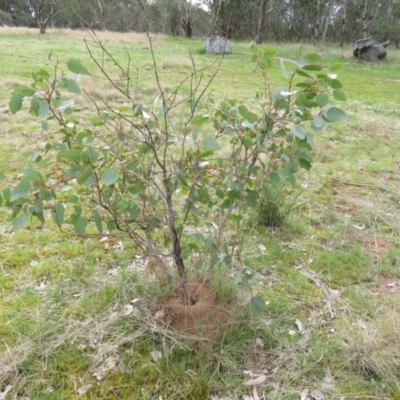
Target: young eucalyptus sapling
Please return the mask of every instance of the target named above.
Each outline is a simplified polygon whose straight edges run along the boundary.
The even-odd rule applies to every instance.
[[[101,59],[108,58],[115,66],[116,80],[94,54],[93,45],[86,43],[94,68],[121,94],[118,104],[96,99],[86,93],[94,106],[95,116],[91,117],[74,110],[73,100],[63,100],[63,91],[77,94],[81,92],[78,83],[61,72],[63,65],[57,62],[52,74],[43,69],[32,75],[33,81],[29,87],[22,85],[16,88],[10,101],[10,110],[14,114],[20,110],[23,102],[30,98],[30,114],[42,118],[42,129],[47,130],[57,121],[57,135],[38,151],[30,168],[22,171],[15,186],[2,188],[0,203],[12,210],[12,223],[15,230],[26,227],[34,217],[43,224],[47,216],[46,208],[51,208],[51,218],[64,232],[82,235],[93,233],[92,224],[100,235],[125,234],[162,269],[167,259],[173,260],[188,304],[193,302],[187,282],[187,263],[199,268],[207,266],[208,277],[217,265],[233,265],[234,257],[242,257],[240,251],[232,252],[232,242],[223,235],[229,225],[241,223],[248,209],[254,209],[262,196],[273,199],[277,194],[276,187],[286,180],[294,184],[299,168],[311,169],[314,143],[310,130],[320,133],[327,123],[343,121],[347,116],[340,108],[328,106],[331,94],[338,101],[346,100],[335,71],[341,67],[337,63],[329,69],[322,67],[318,56],[312,55],[295,62],[290,75],[283,61],[281,67],[287,86],[274,89],[270,88],[267,71],[277,52],[251,45],[252,60],[261,71],[262,81],[257,98],[245,104],[231,98],[218,102],[209,96],[209,89],[223,59],[216,60],[212,77],[206,80],[204,72],[211,66],[198,68],[193,60],[193,71],[172,92],[164,90],[152,47],[151,51],[158,94],[150,103],[145,100],[131,75],[131,62],[127,52],[128,67],[124,68],[98,40],[93,44],[102,51]],[[75,59],[66,62],[67,69],[74,74],[90,75],[89,70]],[[265,311],[265,301],[253,294],[249,305],[254,313]],[[242,277],[238,282],[248,287],[257,277],[244,267]]]

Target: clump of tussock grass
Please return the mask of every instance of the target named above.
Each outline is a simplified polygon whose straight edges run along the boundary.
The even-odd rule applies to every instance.
[[[83,92],[81,96],[85,96],[87,95],[92,98],[96,100],[100,99],[106,102],[112,101],[116,101],[122,97],[121,91],[119,91],[109,83],[105,82],[100,82],[95,79],[88,78],[83,80],[81,84],[81,88]],[[72,95],[71,95],[71,97],[77,97]]]
[[[21,84],[21,80],[18,79],[14,77],[8,77],[10,78],[2,79],[0,82],[0,87],[7,89],[13,89],[19,85]]]
[[[162,69],[170,69],[183,68],[192,69],[193,65],[191,60],[189,58],[179,57],[168,57],[163,60],[161,65]]]
[[[302,187],[289,187],[288,183],[284,183],[277,188],[276,189],[276,197],[270,197],[262,196],[259,202],[257,213],[258,211],[257,219],[259,224],[270,227],[274,227],[281,226],[294,210],[302,206],[298,201],[302,191]]]
[[[395,387],[398,392],[400,388],[400,312],[397,306],[384,306],[376,310],[373,316],[365,320],[346,321],[340,334],[350,361],[351,367],[354,371],[368,379],[375,378],[383,380],[389,387]]]

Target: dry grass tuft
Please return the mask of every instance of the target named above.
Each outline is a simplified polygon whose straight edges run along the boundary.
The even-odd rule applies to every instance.
[[[161,65],[162,69],[187,68],[190,69],[193,67],[192,62],[189,58],[179,57],[169,57],[165,59],[164,59]]]
[[[144,46],[148,46],[148,36],[144,33],[137,33],[135,32],[123,33],[107,31],[96,31],[95,33],[98,39],[102,41],[107,41],[127,43],[134,43],[143,44]],[[90,39],[93,34],[88,30],[55,29],[47,29],[46,35],[50,37],[66,37],[70,39],[80,40],[85,39]],[[0,34],[26,35],[40,35],[39,29],[22,27],[0,27]],[[161,42],[165,39],[163,35],[157,35],[157,37],[153,39],[157,42]]]
[[[82,90],[88,95],[92,98],[97,99],[101,99],[107,102],[111,101],[115,101],[121,98],[122,95],[117,89],[107,82],[94,79],[90,78],[86,78],[81,85]]]
[[[9,77],[11,78],[2,79],[0,82],[0,88],[13,89],[22,83],[20,80],[14,77]]]
[[[400,363],[400,310],[395,306],[387,306],[377,310],[374,316],[367,321],[360,320],[352,323],[348,322],[344,327],[342,338],[346,346],[352,366],[356,371],[369,379],[376,377],[383,379],[385,382],[395,386],[400,389],[399,373]]]

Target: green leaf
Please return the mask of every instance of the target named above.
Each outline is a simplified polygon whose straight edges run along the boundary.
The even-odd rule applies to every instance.
[[[220,208],[221,210],[225,210],[225,209],[229,208],[230,204],[231,204],[231,200],[227,199],[226,199],[221,203]]]
[[[346,120],[348,117],[346,113],[342,110],[339,108],[335,107],[331,107],[324,113],[325,119],[326,117],[327,122],[333,123],[336,122],[340,122]]]
[[[137,195],[137,194],[141,193],[142,189],[138,186],[133,184],[134,185],[129,186],[128,191],[129,193],[133,195]]]
[[[309,54],[305,56],[307,57],[305,57],[308,62],[313,64],[321,61],[321,57],[318,54],[312,53]]]
[[[82,154],[82,160],[85,162],[97,163],[99,157],[98,154],[93,147],[89,146]]]
[[[194,125],[202,125],[209,121],[209,116],[207,115],[199,115],[195,117],[194,117],[191,122]]]
[[[305,139],[306,135],[306,131],[299,125],[294,124],[292,127],[292,131],[295,135],[297,137],[302,140]]]
[[[320,71],[324,68],[320,65],[314,64],[311,64],[304,66],[303,69],[309,71]]]
[[[57,154],[57,159],[59,160],[63,160],[71,162],[78,162],[82,161],[82,152],[78,150],[72,149],[71,150],[61,151]]]
[[[250,148],[253,144],[253,141],[251,137],[247,136],[246,135],[243,141],[243,144],[246,149]]]
[[[78,94],[81,93],[81,90],[75,81],[71,79],[67,79],[66,82],[68,92],[74,93]]]
[[[17,112],[21,110],[22,106],[23,96],[20,94],[14,94],[11,98],[9,104],[9,109],[12,114],[16,114]]]
[[[305,105],[305,104],[307,100],[306,94],[302,93],[296,98],[295,104],[296,102],[296,105],[300,106],[300,107]]]
[[[250,45],[250,50],[253,52],[258,52],[258,45],[254,42],[253,41]]]
[[[72,221],[72,224],[74,228],[74,230],[78,235],[82,235],[85,234],[86,230],[87,220],[85,217],[78,217]]]
[[[343,63],[339,63],[341,62],[337,63],[336,63],[331,66],[330,71],[332,72],[336,72],[340,70],[343,66]]]
[[[51,215],[53,220],[60,229],[64,221],[64,212],[65,210],[63,205],[59,203],[56,203],[54,207],[51,210]]]
[[[29,112],[31,115],[38,116],[39,104],[39,100],[37,96],[35,95],[31,97],[31,100]]]
[[[86,169],[83,172],[78,175],[76,179],[78,184],[85,184],[85,183],[88,179],[93,173],[93,169],[90,167]]]
[[[276,172],[272,172],[270,175],[270,179],[272,184],[277,187],[280,185],[281,181],[281,179],[278,173]]]
[[[12,193],[10,188],[5,188],[2,193],[3,193],[3,196],[6,201],[9,201],[11,197]]]
[[[39,116],[43,118],[45,118],[47,116],[49,109],[49,105],[47,101],[46,100],[42,100],[39,104]]]
[[[262,186],[262,195],[269,199],[273,200],[277,198],[278,196],[278,192],[271,186],[265,183]]]
[[[333,89],[333,96],[336,100],[341,101],[345,101],[347,100],[347,96],[346,95],[343,91],[339,89],[335,89],[334,91]]]
[[[336,79],[332,79],[330,83],[330,86],[334,89],[341,89],[343,87],[342,83],[338,80]]]
[[[91,75],[90,74],[87,68],[83,66],[80,62],[75,59],[71,59],[67,62],[67,66],[70,71],[77,74],[87,75]]]
[[[267,49],[263,50],[263,55],[267,57],[272,58],[276,56],[278,52],[276,49]]]
[[[273,98],[276,100],[282,100],[286,97],[281,93],[286,93],[288,92],[288,88],[279,87],[273,90]]]
[[[101,178],[104,184],[108,186],[114,184],[118,180],[119,174],[115,170],[110,168],[106,170],[102,173]]]
[[[92,212],[93,217],[97,230],[101,233],[103,232],[102,219],[100,214],[97,209],[93,209]]]
[[[250,308],[251,312],[257,315],[259,315],[263,313],[263,312],[267,310],[267,306],[265,300],[264,301],[261,297],[255,296],[256,297],[252,297],[250,301]]]
[[[27,214],[26,213],[22,213],[17,217],[12,220],[12,223],[13,229],[16,233],[20,228],[26,228],[28,224],[29,218]]]
[[[22,179],[14,188],[11,196],[10,201],[14,201],[18,199],[27,195],[31,189],[31,187],[30,182],[26,179]]]
[[[65,110],[74,105],[75,101],[74,99],[69,99],[71,100],[64,101],[56,105],[56,108],[60,111],[61,111]]]
[[[298,75],[312,79],[314,79],[311,75],[304,71],[303,69],[298,68],[297,67],[296,72]]]
[[[314,148],[315,150],[315,146],[314,139],[311,133],[310,132],[306,132],[306,135],[307,141],[313,150]]]
[[[326,122],[325,121],[322,117],[316,115],[311,123],[311,128],[316,132],[318,132],[324,130],[326,126]]]
[[[318,105],[320,108],[324,107],[328,104],[329,100],[329,96],[325,94],[321,93],[317,95],[314,100]]]
[[[308,171],[310,171],[311,167],[311,163],[307,160],[300,158],[299,157],[299,162],[300,166]]]
[[[70,195],[67,199],[68,202],[71,203],[76,203],[80,200],[79,199],[76,195]]]
[[[41,178],[41,174],[34,170],[24,170],[22,173],[22,175],[28,179],[33,181],[38,180]]]
[[[211,138],[204,138],[202,142],[204,150],[214,152],[221,149],[220,145],[213,139]]]
[[[20,94],[24,97],[29,97],[34,95],[35,94],[35,90],[24,85],[19,85],[14,89],[13,94]]]
[[[202,217],[202,214],[194,204],[192,204],[190,208],[190,213],[196,217]]]
[[[280,63],[282,73],[286,80],[287,78],[288,80],[288,73],[285,65],[282,59],[281,58]]]
[[[4,180],[5,178],[4,172],[3,174],[0,170],[0,181]]]

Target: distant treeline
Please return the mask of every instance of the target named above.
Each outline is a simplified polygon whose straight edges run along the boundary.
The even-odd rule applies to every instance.
[[[96,29],[122,32],[135,31],[144,31],[148,28],[153,32],[176,36],[205,36],[218,34],[233,39],[252,39],[259,43],[263,41],[322,42],[348,43],[360,38],[373,35],[379,40],[390,39],[395,42],[400,39],[400,0],[386,0],[382,1],[368,0],[201,0],[194,1],[180,0],[0,0],[0,25],[39,27],[44,34],[48,27],[79,29],[89,27]]]

